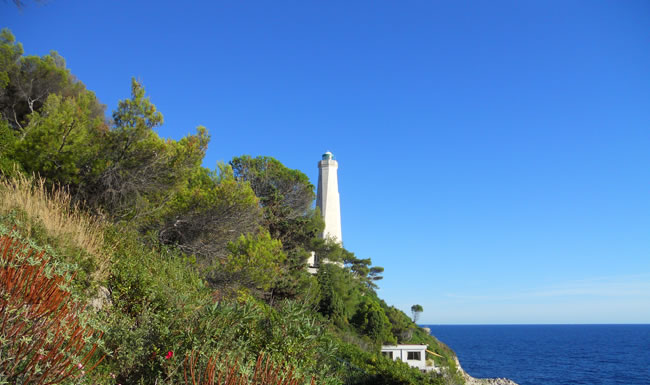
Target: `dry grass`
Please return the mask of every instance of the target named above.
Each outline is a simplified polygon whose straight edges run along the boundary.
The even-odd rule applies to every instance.
[[[6,214],[16,209],[27,216],[22,230],[27,231],[27,236],[31,235],[33,223],[43,226],[48,236],[59,242],[60,246],[77,248],[83,250],[95,258],[96,269],[92,276],[97,279],[103,279],[108,272],[110,257],[104,250],[104,234],[102,226],[99,220],[84,213],[77,205],[72,203],[70,195],[62,189],[54,189],[50,190],[46,187],[44,179],[35,177],[30,178],[20,174],[17,176],[0,181],[0,212]]]

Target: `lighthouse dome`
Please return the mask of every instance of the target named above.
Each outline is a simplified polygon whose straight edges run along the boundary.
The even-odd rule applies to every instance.
[[[327,151],[322,156],[322,160],[333,160],[334,158],[333,154],[331,152]]]

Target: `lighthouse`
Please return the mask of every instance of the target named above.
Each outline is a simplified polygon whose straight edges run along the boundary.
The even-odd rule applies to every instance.
[[[340,199],[338,187],[338,178],[337,174],[338,168],[338,163],[335,159],[332,153],[328,151],[322,155],[322,159],[318,163],[319,173],[316,206],[319,208],[325,224],[324,230],[320,237],[327,239],[331,239],[342,245],[341,217],[340,208]],[[319,263],[313,251],[308,261],[308,270],[314,274]]]
[[[331,152],[327,152],[322,155],[322,160],[318,162],[319,174],[316,205],[320,210],[325,223],[325,227],[322,236],[324,238],[330,238],[342,245],[340,202],[337,173],[338,167],[338,163]]]

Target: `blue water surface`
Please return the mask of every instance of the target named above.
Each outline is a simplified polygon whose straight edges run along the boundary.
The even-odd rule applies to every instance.
[[[507,377],[521,385],[650,385],[650,325],[423,325],[431,328],[431,334],[452,348],[457,354],[463,368],[471,375],[478,378]]]

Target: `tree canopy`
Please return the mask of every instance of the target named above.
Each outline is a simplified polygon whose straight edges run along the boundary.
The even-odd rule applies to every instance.
[[[423,307],[421,305],[417,304],[416,304],[411,307],[411,310],[413,318],[413,322],[416,323],[420,315],[423,311]]]

